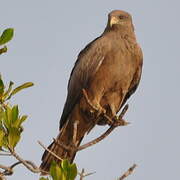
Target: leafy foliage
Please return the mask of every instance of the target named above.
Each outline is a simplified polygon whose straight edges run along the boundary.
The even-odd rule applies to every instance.
[[[19,109],[18,105],[16,105],[12,106],[5,102],[8,100],[14,95],[20,91],[24,89],[33,85],[33,83],[29,82],[17,87],[14,89],[12,89],[14,83],[11,81],[7,89],[6,88],[3,81],[1,77],[0,78],[0,150],[7,149],[14,150],[14,149],[19,141],[20,141],[22,131],[23,131],[22,123],[27,119],[27,116],[25,115],[21,116],[19,113]]]
[[[1,36],[0,37],[0,46],[5,44],[9,42],[13,37],[14,33],[14,29],[12,28],[7,28],[9,29],[4,30]],[[2,47],[4,48],[0,48],[0,54],[7,52],[7,46]]]
[[[0,76],[0,102],[1,104],[8,100],[17,93],[24,89],[25,89],[34,85],[32,82],[28,82],[21,85],[13,89],[12,88],[14,84],[11,80],[8,87],[6,90],[4,84]]]
[[[77,174],[77,168],[75,163],[73,163],[71,164],[68,160],[64,159],[66,160],[62,160],[61,164],[57,164],[54,160],[51,164],[50,171],[50,179],[55,180],[74,180],[76,178]],[[42,177],[38,180],[49,180],[47,177],[47,179],[43,177]]]
[[[5,153],[10,152],[10,153],[15,152],[15,148],[21,138],[21,133],[23,132],[23,128],[22,126],[23,122],[27,119],[27,115],[20,115],[18,105],[11,106],[9,102],[10,98],[24,89],[33,86],[33,82],[28,82],[21,85],[15,88],[13,88],[14,83],[10,80],[8,87],[6,87],[2,79],[1,74],[0,77],[0,152],[2,151],[7,152]],[[50,176],[45,178],[46,177],[42,177],[38,180],[73,180],[76,178],[77,174],[77,168],[75,163],[71,164],[68,160],[64,160],[59,164],[55,163],[57,162],[52,162],[50,169]],[[1,36],[0,37],[0,46],[4,45],[10,41],[13,37],[15,31],[11,28],[7,28],[9,29],[4,30]],[[7,52],[7,47],[5,46],[2,48],[0,48],[0,54]],[[1,178],[1,171],[0,173],[0,180]]]

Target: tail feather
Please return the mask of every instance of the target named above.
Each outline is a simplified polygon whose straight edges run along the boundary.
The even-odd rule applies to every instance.
[[[73,162],[74,158],[75,158],[76,152],[72,150],[69,150],[65,149],[56,142],[59,142],[67,146],[71,146],[75,144],[77,145],[75,146],[79,146],[84,136],[95,124],[90,121],[87,119],[86,119],[84,115],[82,115],[80,110],[79,105],[76,105],[68,119],[64,125],[61,129],[59,134],[57,137],[55,142],[51,143],[51,144],[48,148],[50,151],[54,153],[62,159],[67,159],[71,162]],[[46,151],[45,151],[42,157],[42,162],[40,166],[41,170],[42,170],[48,173],[49,171],[50,165],[53,160],[57,162],[60,162],[60,160],[58,159],[50,153]],[[77,124],[76,138],[75,143],[73,139],[74,127],[74,123],[77,122],[76,124]]]
[[[65,149],[57,143],[59,142],[67,146],[71,146],[75,144],[74,143],[77,145],[75,146],[79,146],[84,136],[92,126],[92,123],[89,122],[89,123],[83,119],[80,118],[80,121],[78,121],[77,132],[76,141],[77,142],[73,142],[73,125],[76,118],[71,118],[67,123],[61,130],[55,141],[49,145],[48,149],[52,152],[54,153],[62,159],[67,159],[71,162],[73,162],[74,158],[75,158],[76,152],[72,150],[69,150]],[[42,175],[44,175],[48,173],[49,171],[50,165],[53,160],[57,162],[60,162],[60,160],[58,159],[50,153],[46,151],[45,151],[42,157],[42,162],[40,166],[40,169],[47,173],[42,173]]]
[[[57,143],[60,142],[65,145],[67,145],[67,146],[72,144],[72,139],[73,138],[69,139],[69,131],[67,129],[64,131],[60,131],[60,132],[55,141],[51,143],[48,147],[49,150],[55,154],[61,159],[67,159],[72,162],[76,154],[76,152],[72,152],[69,150],[67,150],[62,147]],[[49,171],[50,165],[52,161],[60,162],[60,160],[58,159],[53,155],[49,152],[47,151],[45,151],[42,157],[42,162],[40,166],[40,169],[48,173]]]

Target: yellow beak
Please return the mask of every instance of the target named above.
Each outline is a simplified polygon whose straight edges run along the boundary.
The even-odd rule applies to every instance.
[[[119,21],[116,17],[112,17],[110,20],[110,26],[111,28],[114,24],[118,24],[119,22]]]

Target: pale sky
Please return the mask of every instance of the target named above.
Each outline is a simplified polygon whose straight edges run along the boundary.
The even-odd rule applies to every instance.
[[[180,155],[180,140],[179,98],[180,86],[179,81],[180,55],[179,51],[180,29],[180,22],[179,24],[180,13],[179,8],[180,4],[178,0],[153,0],[149,1],[139,0],[134,1],[130,0],[123,1],[119,0],[93,0],[89,1],[79,0],[74,1],[52,0],[32,0],[28,1],[23,0],[9,1],[5,0],[0,3],[1,8],[0,15],[0,31],[12,26],[15,30],[15,37],[8,45],[9,48],[8,53],[0,56],[1,62],[1,68],[0,72],[7,83],[11,80],[18,85],[28,81],[34,82],[35,86],[24,91],[15,96],[12,100],[13,104],[19,104],[22,114],[26,114],[30,116],[25,124],[21,142],[16,150],[24,159],[31,160],[39,165],[43,150],[37,143],[38,139],[47,146],[58,133],[58,128],[60,116],[65,101],[67,90],[67,84],[71,70],[79,52],[84,46],[102,33],[105,27],[107,20],[107,15],[111,10],[118,9],[125,10],[132,14],[138,41],[143,49],[144,57],[144,63],[142,79],[138,90],[129,101],[130,108],[126,116],[126,120],[132,123],[130,126],[117,128],[110,136],[98,144],[77,154],[75,161],[77,163],[79,171],[83,168],[88,172],[97,172],[93,175],[84,179],[87,180],[114,180],[130,167],[133,163],[137,163],[138,167],[128,180],[158,180],[180,179],[179,169]],[[9,180],[18,180],[22,179],[31,180],[38,179],[38,175],[33,174],[22,166],[19,166],[12,177],[8,177]],[[83,140],[86,142],[96,137],[106,130],[101,126],[96,128]],[[0,157],[0,164],[9,165],[15,161]]]

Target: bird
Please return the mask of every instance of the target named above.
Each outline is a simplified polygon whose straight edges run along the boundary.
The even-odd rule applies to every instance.
[[[79,54],[70,75],[67,91],[68,91],[66,100],[60,120],[59,133],[57,137],[48,148],[52,152],[62,159],[67,159],[72,163],[77,152],[63,147],[65,146],[72,147],[79,146],[84,136],[90,132],[96,125],[111,125],[107,117],[115,121],[118,113],[132,94],[135,92],[139,84],[141,78],[143,61],[143,54],[141,48],[136,39],[135,31],[131,15],[129,13],[122,10],[113,10],[108,15],[108,19],[106,27],[102,34],[87,45]],[[54,161],[59,162],[59,160],[46,150],[43,155],[40,167],[44,172],[49,172],[51,162]],[[86,91],[86,96],[82,93]],[[77,135],[73,135],[75,131]]]

